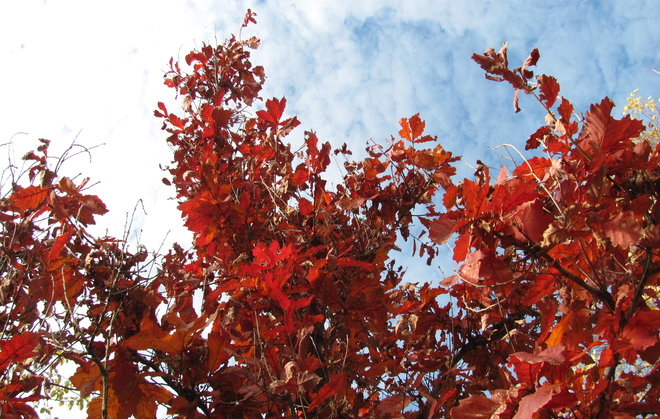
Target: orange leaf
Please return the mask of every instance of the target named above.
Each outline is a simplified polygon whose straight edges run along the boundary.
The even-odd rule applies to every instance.
[[[400,136],[405,139],[409,141],[413,142],[423,133],[425,126],[425,122],[420,118],[419,113],[414,115],[410,119],[402,118],[399,121],[402,128],[399,132]]]
[[[399,135],[403,138],[409,141],[412,141],[412,137],[408,121],[406,118],[401,118],[399,122],[401,127],[402,127],[400,131],[399,130]]]
[[[79,366],[73,376],[69,380],[80,392],[81,397],[86,397],[99,386],[100,388],[100,373],[98,367],[92,363]]]
[[[16,190],[11,197],[14,205],[18,210],[23,211],[35,209],[40,206],[43,201],[47,198],[49,192],[47,188],[32,185],[25,188]]]
[[[411,127],[412,132],[411,132],[413,140],[421,136],[425,128],[425,122],[420,118],[419,113],[417,113],[409,119],[410,129]]]
[[[572,320],[574,315],[574,311],[569,311],[567,315],[556,325],[545,342],[549,348],[550,347],[560,344],[565,334],[569,331]]]

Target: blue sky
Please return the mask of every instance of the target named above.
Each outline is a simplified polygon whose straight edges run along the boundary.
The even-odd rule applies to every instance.
[[[427,132],[437,136],[445,148],[463,156],[468,165],[480,159],[495,167],[503,163],[490,148],[506,142],[521,146],[544,118],[539,106],[525,98],[520,102],[524,112],[513,114],[511,87],[488,81],[470,56],[509,41],[510,62],[517,67],[535,46],[542,53],[536,72],[554,75],[578,112],[586,112],[588,105],[608,95],[621,110],[630,92],[638,88],[642,97],[660,97],[660,77],[650,69],[660,67],[658,54],[660,2],[656,1],[421,1],[214,1],[210,0],[164,1],[23,0],[4,6],[0,19],[0,79],[3,83],[0,111],[0,145],[12,139],[18,157],[40,137],[52,139],[54,150],[61,150],[75,140],[87,146],[106,144],[92,152],[92,162],[79,156],[64,169],[70,176],[79,173],[101,182],[94,189],[112,211],[98,227],[121,236],[126,214],[142,199],[148,216],[139,211],[136,223],[143,231],[141,240],[154,249],[165,236],[165,228],[173,230],[167,241],[186,239],[169,189],[159,181],[164,176],[157,165],[169,163],[169,151],[153,111],[158,100],[176,106],[171,92],[162,85],[162,75],[171,56],[182,58],[191,48],[238,31],[246,8],[256,11],[258,24],[243,31],[243,36],[259,36],[263,43],[252,61],[265,67],[268,76],[263,98],[287,96],[289,112],[303,121],[291,138],[299,142],[305,130],[315,130],[320,138],[339,146],[343,141],[360,150],[369,139],[383,141],[398,131],[398,119],[420,113],[427,123]],[[461,165],[464,176],[472,172],[467,165]],[[8,149],[5,145],[0,151],[3,160]]]

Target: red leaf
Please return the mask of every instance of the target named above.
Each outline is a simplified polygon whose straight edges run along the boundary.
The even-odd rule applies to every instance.
[[[170,114],[169,116],[169,120],[172,125],[182,130],[184,129],[184,121],[180,118],[177,116],[173,114]]]
[[[521,68],[522,71],[524,71],[526,67],[536,65],[540,56],[539,50],[536,48],[534,49],[533,49],[528,57],[524,62]]]
[[[529,177],[533,174],[536,178],[543,180],[548,172],[552,166],[552,160],[544,157],[534,157],[514,169],[513,177]]]
[[[15,190],[11,197],[14,205],[19,211],[33,210],[40,206],[45,201],[48,196],[49,190],[45,187],[31,185],[21,189]]]
[[[545,210],[542,200],[535,200],[524,203],[520,206],[514,219],[517,224],[527,239],[537,244],[541,242],[543,238],[543,234],[553,219],[553,216]]]
[[[401,127],[401,131],[400,129],[399,134],[403,139],[409,140],[407,141],[412,141],[412,137],[411,132],[408,121],[406,118],[401,118],[399,122]]]
[[[259,110],[261,111],[257,111],[257,116],[262,120],[275,124],[278,122],[277,121],[271,114],[264,110]]]
[[[347,257],[337,258],[337,266],[344,267],[355,267],[370,271],[374,268],[373,264],[366,262],[356,260],[352,258]]]
[[[383,417],[400,417],[404,409],[409,405],[412,400],[412,398],[408,396],[400,395],[394,395],[384,399],[380,401],[376,407],[376,411]]]
[[[346,387],[347,375],[343,371],[333,376],[326,384],[321,387],[317,394],[312,397],[312,401],[308,407],[307,412],[311,412],[333,395],[337,395],[343,392]]]
[[[76,371],[69,379],[72,384],[79,390],[82,397],[86,397],[90,395],[92,391],[96,389],[101,377],[98,367],[94,364],[90,363],[80,364]]]
[[[603,225],[603,231],[610,240],[612,244],[621,248],[627,248],[639,242],[643,234],[642,228],[632,212],[628,211],[622,211]]]
[[[419,137],[420,137],[424,130],[425,126],[425,122],[420,118],[419,113],[417,113],[409,119],[409,122],[411,130],[412,138],[415,139]]]
[[[544,104],[547,108],[551,108],[555,103],[560,89],[559,85],[554,77],[545,75],[541,75],[539,78],[539,82],[541,91],[540,98]]]
[[[468,251],[470,247],[470,239],[471,237],[469,233],[462,233],[456,241],[454,247],[453,255],[453,259],[457,262],[461,262],[461,261],[465,260]]]
[[[71,237],[72,237],[73,231],[69,230],[56,238],[52,246],[47,259],[49,263],[59,258],[61,254],[64,247]]]
[[[563,319],[555,326],[547,339],[545,343],[550,347],[560,344],[567,332],[569,332],[573,323],[573,318],[575,315],[575,311],[569,311]]]
[[[535,393],[523,397],[520,403],[514,419],[531,419],[536,417],[536,413],[544,408],[561,407],[571,407],[576,403],[577,399],[574,395],[563,390],[560,384],[552,384],[546,383],[539,388]]]
[[[559,345],[556,346],[551,346],[537,354],[533,354],[526,352],[517,352],[511,355],[510,356],[510,361],[514,366],[519,362],[530,364],[542,363],[544,362],[556,365],[561,365],[565,360],[564,352],[566,347]]]
[[[521,109],[519,106],[519,95],[520,89],[515,89],[514,91],[513,102],[514,112],[517,113],[521,111]]]
[[[215,106],[212,111],[212,116],[214,121],[217,126],[222,128],[227,127],[234,113],[231,109],[224,109],[219,106]]]
[[[225,362],[229,359],[229,355],[226,351],[224,337],[217,333],[212,332],[208,336],[207,340],[208,356],[207,364],[209,369],[209,372],[213,373]]]
[[[4,371],[10,363],[20,363],[33,356],[36,348],[39,345],[40,335],[32,332],[25,332],[14,336],[6,342],[0,342],[0,371]]]
[[[489,188],[488,184],[480,185],[466,179],[462,183],[463,200],[465,208],[465,215],[471,218],[479,215],[481,211],[487,194],[488,194]]]
[[[163,102],[158,102],[157,107],[163,112],[160,112],[157,110],[154,111],[154,115],[157,117],[166,117],[168,113],[166,108]]]
[[[247,27],[249,23],[257,24],[255,23],[257,23],[255,19],[253,18],[258,15],[257,14],[253,12],[248,8],[244,18],[242,26],[243,28]]]
[[[286,106],[286,100],[284,97],[281,99],[277,99],[275,98],[267,100],[266,105],[267,111],[258,111],[257,114],[261,119],[272,123],[276,125],[278,124]]]
[[[307,182],[309,174],[307,169],[304,164],[300,164],[296,169],[296,171],[291,175],[290,180],[290,184],[293,186],[299,186]]]
[[[558,109],[561,119],[567,123],[570,121],[574,109],[570,102],[566,99],[562,97],[562,101]]]
[[[454,220],[447,218],[438,218],[438,219],[431,221],[429,232],[429,238],[435,242],[439,244],[443,244],[447,242],[453,233],[458,223]]]
[[[94,195],[84,195],[79,198],[81,206],[77,214],[77,219],[82,223],[86,225],[95,224],[94,215],[102,215],[108,212],[108,211],[105,205],[101,200],[101,199]]]
[[[530,305],[536,304],[538,302],[543,298],[551,294],[555,291],[555,277],[552,275],[543,274],[534,276],[533,283],[530,288],[528,288],[526,296],[526,303]]]
[[[635,350],[643,350],[655,345],[658,341],[658,337],[657,332],[660,327],[660,311],[656,310],[652,310],[644,311],[640,310],[634,315],[624,329],[623,334],[623,338],[626,339]]]
[[[399,132],[402,138],[409,140],[407,141],[415,142],[416,139],[421,136],[424,130],[425,126],[425,122],[419,117],[419,112],[408,119],[402,117],[399,122],[402,128]]]
[[[446,187],[445,193],[443,197],[443,204],[447,210],[449,210],[454,207],[456,203],[457,193],[457,189],[455,185],[452,185],[447,188]]]
[[[314,210],[313,204],[308,200],[304,198],[300,197],[298,203],[299,201],[299,210],[301,215],[305,216],[313,212]]]
[[[38,415],[32,407],[25,402],[30,401],[37,401],[32,399],[35,397],[23,398],[11,398],[7,399],[3,396],[2,401],[3,403],[0,407],[0,412],[3,416],[3,418],[10,419],[39,419]]]
[[[607,96],[600,104],[591,105],[590,111],[586,115],[588,134],[586,138],[581,142],[581,146],[588,152],[595,145],[602,149],[603,153],[609,152],[616,144],[628,139],[636,137],[644,130],[644,126],[641,121],[632,119],[628,116],[621,120],[613,119],[610,114],[614,104]]]
[[[526,142],[525,148],[526,150],[533,149],[537,148],[541,143],[546,138],[552,134],[551,127],[547,126],[543,126],[538,128],[536,132],[531,135]]]
[[[492,414],[497,410],[500,405],[501,404],[482,395],[474,395],[460,401],[459,405],[452,408],[450,414],[452,419],[486,419],[491,418]]]

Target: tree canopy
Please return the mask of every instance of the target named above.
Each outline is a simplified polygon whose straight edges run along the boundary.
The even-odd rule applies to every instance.
[[[533,74],[540,53],[535,49],[519,68],[509,67],[506,45],[472,57],[490,79],[512,85],[516,112],[520,93],[534,97],[547,113],[544,123],[526,140],[526,152],[505,144],[514,166],[498,168],[496,176],[479,160],[472,179],[455,179],[457,156],[444,149],[437,138],[426,133],[420,114],[399,120],[400,131],[382,144],[368,146],[365,159],[353,161],[347,144],[334,148],[307,130],[300,150],[292,150],[286,136],[301,123],[286,112],[286,98],[261,99],[265,69],[250,62],[250,51],[259,46],[258,38],[243,40],[233,36],[220,45],[206,45],[185,55],[185,63],[171,62],[164,81],[184,104],[176,113],[159,102],[154,115],[161,120],[174,156],[163,182],[173,186],[186,227],[195,235],[189,249],[176,244],[163,255],[132,248],[126,240],[91,234],[89,227],[108,210],[100,198],[88,192],[89,182],[61,174],[65,156],[51,160],[46,139],[23,159],[31,164],[24,173],[14,172],[0,200],[0,413],[7,418],[36,418],[35,402],[65,390],[87,400],[88,417],[153,418],[159,406],[174,418],[294,417],[464,418],[629,417],[658,413],[658,315],[660,148],[639,119],[612,117],[613,102],[607,98],[578,115],[553,76]],[[414,279],[392,255],[400,240],[413,241],[413,258],[430,265],[448,243],[457,266],[455,276]],[[76,363],[69,387],[54,379],[60,360]],[[330,159],[343,160],[342,181],[334,187],[327,181]],[[249,10],[243,26],[255,21]]]

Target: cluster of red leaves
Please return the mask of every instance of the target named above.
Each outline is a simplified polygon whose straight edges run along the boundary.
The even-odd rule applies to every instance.
[[[161,118],[175,156],[166,183],[173,184],[185,224],[195,236],[191,251],[176,245],[160,260],[157,274],[146,275],[146,251],[129,252],[120,240],[92,237],[85,228],[107,209],[97,197],[84,194],[85,185],[59,175],[47,165],[47,143],[26,158],[34,161],[27,186],[16,184],[0,202],[2,283],[0,289],[0,410],[5,417],[36,417],[29,403],[41,398],[53,360],[63,356],[79,365],[71,381],[82,397],[90,397],[89,417],[153,418],[159,404],[172,416],[186,418],[209,417],[467,417],[629,416],[657,412],[658,304],[660,155],[645,142],[634,139],[644,128],[639,121],[613,119],[609,99],[593,106],[582,125],[573,120],[573,106],[564,98],[554,112],[559,87],[554,77],[534,77],[528,68],[538,61],[537,51],[517,70],[509,70],[505,50],[474,57],[490,76],[538,98],[549,113],[549,122],[530,137],[526,145],[546,152],[522,161],[510,175],[504,167],[495,181],[481,163],[473,180],[453,181],[455,157],[424,132],[425,125],[418,115],[400,120],[400,133],[385,146],[369,146],[365,160],[345,163],[343,182],[331,189],[324,178],[332,154],[350,156],[345,145],[335,151],[310,131],[296,153],[284,139],[300,122],[286,115],[286,99],[261,100],[264,68],[250,64],[250,49],[258,47],[258,39],[238,40],[233,37],[220,46],[206,46],[185,56],[188,73],[172,62],[165,81],[183,101],[183,115],[175,115],[159,102],[155,115]],[[453,242],[458,274],[439,283],[414,278],[404,283],[404,270],[390,257],[399,238],[415,240],[414,255],[431,262],[444,242]],[[409,230],[416,217],[427,228],[428,240],[411,236]]]

